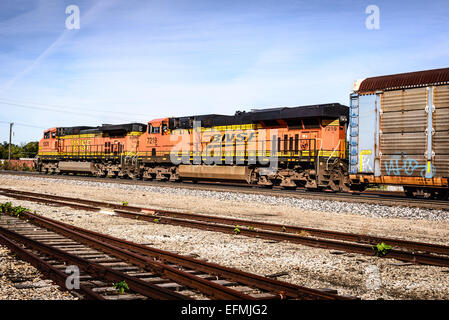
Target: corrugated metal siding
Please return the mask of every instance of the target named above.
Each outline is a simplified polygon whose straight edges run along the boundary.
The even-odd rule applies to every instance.
[[[445,156],[435,156],[434,163],[434,164],[436,168],[436,176],[439,177],[449,177],[449,158],[446,154]]]
[[[427,88],[418,88],[416,89],[412,89],[393,91],[384,92],[382,96],[382,110],[385,114],[387,112],[419,110],[424,110],[427,100]]]
[[[444,85],[446,86],[439,86],[435,87],[434,92],[435,97],[434,98],[434,104],[437,109],[440,108],[449,108],[449,85]]]
[[[434,127],[436,131],[449,131],[449,86],[439,86],[434,88],[434,104],[436,109],[434,116]]]
[[[424,132],[427,126],[425,125],[427,117],[425,110],[415,110],[417,111],[399,112],[388,112],[383,114],[381,118],[382,124],[382,130],[383,134],[390,133],[415,132],[419,131]]]
[[[449,132],[447,131],[438,131],[434,134],[433,139],[433,151],[434,151],[436,155],[449,155]]]
[[[381,104],[382,112],[380,124],[381,128],[380,151],[382,153],[381,160],[381,174],[385,175],[412,176],[421,176],[423,170],[426,164],[424,154],[426,150],[426,138],[425,131],[427,123],[427,114],[425,111],[427,100],[427,92],[426,88],[416,88],[411,89],[383,92]]]
[[[424,132],[418,132],[414,133],[399,133],[385,134],[381,135],[381,149],[382,155],[389,155],[400,154],[404,153],[408,155],[424,155],[426,148],[426,136]]]
[[[433,117],[435,133],[433,137],[433,150],[435,154],[433,163],[436,168],[436,176],[442,176],[449,177],[449,86],[445,85],[446,86],[439,86],[434,88],[434,98],[435,112]]]
[[[441,109],[436,109],[435,115],[433,119],[434,121],[434,129],[437,131],[449,131],[449,108],[443,108]]]

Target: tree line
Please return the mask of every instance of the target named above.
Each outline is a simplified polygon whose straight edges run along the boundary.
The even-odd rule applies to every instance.
[[[27,143],[23,143],[19,145],[11,144],[11,159],[28,158],[33,158],[37,155],[38,151],[38,142],[31,142]],[[9,146],[8,142],[4,141],[0,146],[0,159],[8,159]]]

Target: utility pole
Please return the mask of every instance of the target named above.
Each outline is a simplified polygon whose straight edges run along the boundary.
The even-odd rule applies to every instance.
[[[9,143],[9,150],[8,161],[12,160],[11,159],[11,148],[12,132],[12,128],[14,124],[15,123],[10,123],[10,128]]]

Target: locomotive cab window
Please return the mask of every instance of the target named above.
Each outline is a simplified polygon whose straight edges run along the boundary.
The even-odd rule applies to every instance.
[[[54,138],[56,137],[56,133],[55,132],[51,132],[51,137]]]
[[[151,133],[160,133],[160,126],[156,127],[152,127]]]
[[[50,137],[50,132],[46,132],[45,134],[44,132],[44,139],[49,139]]]

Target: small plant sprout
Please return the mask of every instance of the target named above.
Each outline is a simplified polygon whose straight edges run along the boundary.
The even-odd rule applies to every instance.
[[[254,227],[250,225],[249,224],[248,229],[253,231],[254,229]]]
[[[374,244],[373,248],[376,254],[376,256],[381,257],[385,256],[392,248],[391,246],[386,244],[383,242],[382,242],[375,245]]]
[[[301,233],[300,231],[299,236],[304,236],[305,237],[310,236],[309,232],[305,231],[306,230],[301,230]]]
[[[128,202],[126,201],[121,201],[122,206],[127,206],[128,204]]]
[[[21,214],[26,211],[28,211],[30,210],[21,206],[18,206],[13,208],[13,215],[17,216],[15,217],[20,217]]]
[[[233,231],[235,235],[241,234],[240,233],[241,231],[238,225],[235,225],[235,227]]]
[[[11,213],[13,208],[12,209],[12,204],[11,202],[7,202],[3,204],[0,204],[0,212],[5,213]]]
[[[129,291],[129,288],[124,279],[123,281],[117,282],[113,284],[113,287],[119,291],[119,294],[123,294],[125,291]]]
[[[159,223],[160,219],[158,218],[157,218],[153,220],[155,223]]]
[[[138,221],[139,217],[138,214],[137,216],[136,214],[135,219],[137,219]]]
[[[287,230],[285,226],[282,226],[282,232],[286,232],[286,230]]]
[[[3,204],[0,204],[0,212],[9,214],[13,216],[20,217],[21,214],[26,211],[29,211],[29,209],[19,206],[13,207],[11,203],[12,202],[7,202]]]

